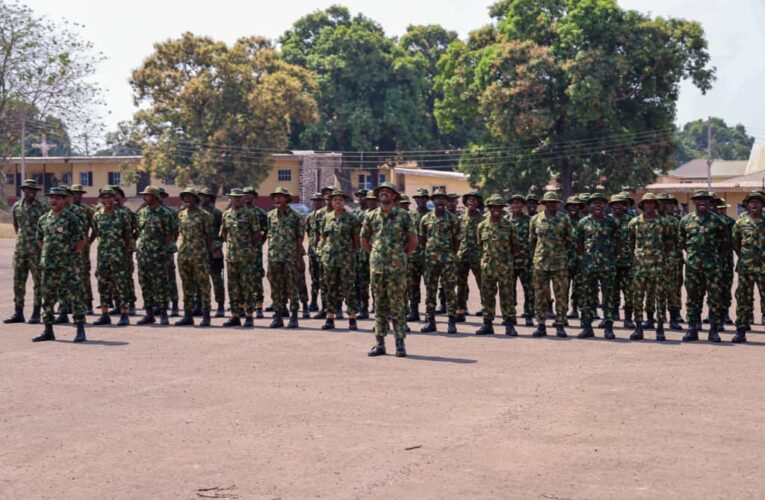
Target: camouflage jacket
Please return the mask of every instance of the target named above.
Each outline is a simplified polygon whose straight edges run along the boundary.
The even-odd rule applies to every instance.
[[[132,242],[132,225],[129,216],[123,211],[113,210],[110,214],[101,209],[93,216],[93,225],[95,233],[99,241],[97,252],[97,258],[99,262],[123,262],[127,257],[129,247]]]
[[[669,252],[668,257],[669,258],[668,262],[674,264],[681,263],[683,258],[682,246],[679,243],[680,217],[673,215],[662,215],[663,222],[668,226],[668,233],[673,245],[673,249]]]
[[[360,230],[360,224],[358,218],[347,212],[343,212],[338,216],[334,211],[325,213],[323,218],[321,232],[321,260],[324,265],[336,265],[344,263],[350,266],[353,264],[354,247],[353,249],[354,237],[358,237]]]
[[[93,222],[93,218],[95,214],[95,209],[92,207],[83,203],[73,203],[72,206],[78,208],[81,212],[85,220],[86,228],[86,235],[93,230],[94,226]]]
[[[222,248],[223,243],[220,235],[222,223],[222,212],[218,208],[211,204],[206,207],[199,207],[211,216],[212,220],[212,232],[213,236],[212,241],[211,251]]]
[[[480,260],[481,256],[481,245],[477,237],[477,229],[483,218],[478,210],[473,217],[467,211],[458,217],[460,227],[459,234],[460,245],[458,253],[458,259],[465,261],[469,261]]]
[[[683,217],[680,223],[679,242],[686,251],[686,266],[695,269],[717,269],[720,265],[724,247],[727,248],[728,240],[727,230],[723,221],[718,215],[707,211],[703,216],[699,216],[696,212],[692,212]]]
[[[533,216],[530,221],[529,232],[529,246],[533,251],[533,263],[534,269],[545,271],[566,271],[569,267],[568,257],[573,241],[572,225],[568,216],[560,212],[550,217],[543,211]]]
[[[405,210],[395,206],[387,213],[383,212],[381,208],[377,208],[368,213],[363,223],[361,234],[361,239],[368,239],[371,245],[370,262],[370,273],[400,273],[406,271],[407,259],[403,242],[416,234],[412,216]]]
[[[13,220],[13,226],[17,233],[15,247],[15,253],[21,255],[38,254],[40,249],[37,243],[37,225],[40,218],[49,211],[49,207],[39,199],[35,198],[31,203],[27,203],[23,199],[15,203],[12,208]]]
[[[268,212],[268,262],[289,262],[296,263],[299,257],[298,245],[305,233],[305,227],[302,217],[296,212],[289,208],[283,213],[275,208]]]
[[[260,244],[254,244],[255,235],[261,233],[260,223],[257,216],[252,210],[243,207],[237,210],[229,208],[222,214],[221,237],[225,239],[226,243],[226,260],[230,262],[248,262],[256,257]]]
[[[440,264],[454,262],[456,257],[455,244],[459,237],[459,224],[457,216],[447,211],[440,217],[436,215],[435,211],[433,211],[422,217],[419,224],[418,237],[420,241],[425,243],[424,258],[425,262],[432,264]]]
[[[628,268],[632,266],[634,255],[632,251],[628,246],[630,241],[629,234],[629,230],[628,226],[633,217],[629,213],[624,213],[618,218],[614,218],[618,225],[619,237],[622,243],[622,250],[616,258],[616,267],[621,268]]]
[[[671,243],[671,239],[668,233],[668,227],[659,216],[649,220],[641,214],[630,221],[628,225],[628,244],[634,255],[633,266],[638,269],[654,271],[663,271],[667,261],[667,248]]]
[[[505,216],[514,226],[515,228],[518,240],[518,252],[514,258],[514,266],[518,268],[526,268],[530,266],[531,262],[531,253],[529,243],[529,230],[531,217],[525,214],[522,214],[518,217],[514,217],[512,213]]]
[[[735,221],[732,232],[734,242],[739,246],[739,255],[736,270],[740,273],[750,274],[765,273],[765,218],[761,217],[755,221],[748,213],[744,213]]]
[[[212,239],[213,221],[212,215],[200,208],[196,208],[195,210],[191,211],[184,209],[178,214],[179,218],[180,240],[178,247],[178,256],[183,257],[204,260],[208,258],[210,247],[208,244],[208,238]]]
[[[38,219],[36,239],[42,242],[40,261],[40,268],[75,268],[75,249],[78,242],[84,240],[85,236],[81,222],[71,211],[62,210],[57,216],[51,210]]]
[[[723,256],[726,265],[732,264],[733,258],[732,231],[735,224],[736,220],[726,215],[719,215],[726,229],[726,237],[729,243],[725,247],[725,253]]]
[[[268,230],[268,214],[264,210],[259,207],[254,206],[252,207],[248,207],[254,214],[258,220],[261,233],[260,243],[257,250],[260,255],[262,252],[262,247],[265,243],[267,238]]]
[[[593,271],[611,271],[615,270],[617,248],[621,248],[622,243],[619,225],[612,216],[606,215],[600,220],[595,219],[591,214],[579,220],[576,232],[576,244],[578,249],[582,250],[581,257],[581,267],[584,272]]]
[[[308,256],[318,256],[318,246],[321,235],[321,221],[318,216],[321,209],[317,209],[309,213],[306,218],[306,231],[308,238]]]
[[[479,224],[476,230],[477,238],[481,246],[481,266],[489,266],[503,272],[507,272],[512,271],[515,258],[513,251],[514,246],[517,249],[519,245],[519,239],[515,224],[506,217],[501,217],[498,223],[493,222],[489,217],[482,220]]]
[[[155,208],[146,206],[139,210],[137,215],[138,221],[138,228],[140,236],[137,247],[137,252],[149,255],[155,253],[157,258],[163,258],[167,251],[165,240],[169,238],[172,239],[175,237],[173,219],[166,207],[160,205]]]
[[[422,218],[431,213],[430,209],[422,213],[420,213],[416,208],[409,213],[415,232],[418,232]],[[422,261],[424,257],[425,243],[424,241],[420,240],[416,249],[409,258],[413,261]]]

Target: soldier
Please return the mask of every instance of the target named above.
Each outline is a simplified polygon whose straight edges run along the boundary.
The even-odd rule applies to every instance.
[[[252,187],[244,187],[242,190],[244,194],[244,201],[245,207],[252,211],[258,219],[261,231],[259,247],[256,249],[255,264],[255,280],[253,288],[253,299],[255,303],[255,318],[261,319],[264,318],[263,309],[264,294],[263,283],[265,272],[263,265],[263,247],[267,239],[268,233],[268,220],[267,213],[262,209],[254,204],[254,200],[258,197],[257,191]]]
[[[324,199],[320,192],[316,192],[311,198],[313,206],[313,211],[309,213],[306,219],[306,230],[308,237],[308,249],[309,269],[311,280],[311,301],[309,307],[309,311],[315,312],[319,310],[317,301],[321,286],[321,259],[318,252],[318,245],[320,237],[320,226],[316,219],[316,214],[325,204]],[[326,301],[326,296],[322,296],[322,302]]]
[[[61,184],[57,187],[65,192],[65,197],[63,201],[64,211],[73,214],[79,222],[85,235],[86,245],[89,238],[88,229],[88,224],[84,210],[80,207],[72,204],[72,191],[70,186]],[[81,271],[83,267],[82,262],[83,258],[79,255],[75,255],[75,264],[74,275],[80,281],[75,298],[82,303],[84,309],[87,307],[84,292],[84,284],[83,275]],[[67,301],[69,295],[59,297],[59,314],[54,320],[54,324],[61,324],[70,323],[67,314],[73,310],[72,305]],[[89,281],[89,273],[87,278]]]
[[[571,311],[566,317],[572,319],[579,318],[579,308],[583,293],[583,276],[581,272],[581,259],[576,249],[573,245],[568,251],[568,265],[571,293]],[[585,205],[578,195],[574,195],[569,197],[564,205],[564,209],[568,215],[572,226],[572,237],[575,242],[577,239],[577,226],[582,217],[581,212]]]
[[[25,179],[21,186],[22,198],[12,206],[13,223],[16,239],[13,262],[14,296],[14,313],[3,321],[7,323],[23,323],[25,319],[23,311],[25,298],[27,277],[31,274],[34,288],[33,311],[29,324],[40,324],[40,314],[42,301],[40,267],[39,269],[40,249],[37,243],[37,222],[48,210],[47,204],[36,198],[41,189],[33,179]]]
[[[633,311],[633,280],[632,276],[633,260],[633,254],[632,249],[627,247],[629,236],[628,224],[632,218],[627,212],[629,205],[629,201],[619,194],[612,196],[609,203],[613,216],[619,227],[620,237],[624,248],[616,257],[611,303],[612,307],[612,317],[616,320],[619,316],[619,310],[622,293],[624,297],[624,328],[634,329],[635,325],[632,319]]]
[[[582,304],[582,331],[577,337],[582,338],[595,337],[592,325],[597,304],[598,292],[602,292],[604,317],[604,338],[615,339],[613,328],[613,307],[611,303],[613,296],[613,278],[616,260],[621,250],[622,245],[618,222],[612,217],[604,213],[608,199],[603,193],[595,193],[589,196],[589,214],[579,221],[576,232],[576,240],[581,263],[581,271],[583,283]]]
[[[466,212],[458,216],[460,227],[459,239],[460,245],[457,257],[457,301],[456,322],[465,322],[465,315],[469,314],[467,310],[467,304],[469,296],[468,278],[471,270],[480,290],[481,276],[481,246],[476,235],[477,228],[482,219],[479,209],[484,199],[478,192],[471,192],[462,196],[462,204],[467,208]]]
[[[438,306],[436,310],[436,314],[443,314],[447,312],[446,297],[445,289],[443,279],[439,280],[438,297]],[[448,194],[448,198],[446,206],[446,210],[459,218],[459,214],[457,208],[458,206],[459,194],[452,192]],[[456,284],[457,280],[457,267],[455,264],[455,274],[452,281]],[[476,315],[481,316],[480,311]]]
[[[718,331],[722,320],[719,316],[721,310],[720,301],[720,266],[721,256],[726,254],[729,241],[726,227],[719,217],[710,212],[712,197],[707,191],[697,191],[691,198],[695,205],[695,210],[682,218],[680,224],[679,241],[686,253],[686,273],[685,280],[689,328],[682,341],[698,341],[698,331],[701,326],[701,312],[705,292],[708,297],[710,324],[708,338],[709,342],[720,342]]]
[[[246,316],[243,327],[253,327],[253,314],[255,310],[254,294],[252,290],[255,281],[257,252],[260,247],[260,223],[256,214],[244,206],[244,191],[235,187],[229,194],[230,206],[222,215],[221,236],[226,245],[227,274],[231,316],[222,326],[226,327],[241,326],[240,314],[243,309]]]
[[[213,238],[210,253],[210,272],[214,296],[217,306],[215,317],[223,317],[225,314],[225,290],[223,276],[224,261],[223,250],[223,241],[221,235],[222,213],[219,209],[215,207],[216,196],[210,188],[206,187],[199,190],[200,202],[199,207],[210,215],[213,221]]]
[[[515,292],[513,284],[514,275],[513,264],[519,248],[518,237],[515,226],[509,218],[502,216],[506,204],[500,195],[493,195],[488,198],[486,205],[489,211],[489,216],[480,222],[476,231],[477,240],[480,245],[481,265],[481,281],[480,290],[483,309],[483,326],[476,331],[476,335],[494,334],[493,322],[495,315],[497,290],[500,296],[500,308],[505,328],[505,334],[509,336],[517,336],[515,306]]]
[[[84,250],[78,254],[78,270],[83,288],[83,293],[86,306],[86,314],[93,314],[93,309],[92,305],[93,299],[93,295],[90,277],[91,268],[90,253],[90,244],[95,238],[94,234],[93,223],[94,209],[90,206],[82,203],[83,195],[87,192],[81,184],[73,184],[70,188],[72,192],[72,206],[78,209],[85,221],[86,231],[86,246]]]
[[[358,251],[357,280],[357,295],[360,305],[360,312],[357,316],[358,319],[368,319],[371,312],[374,312],[374,297],[372,297],[372,305],[370,308],[370,282],[371,278],[369,262],[370,255],[360,246]],[[364,220],[371,212],[377,208],[378,202],[374,191],[368,191],[365,199],[366,203],[366,209],[359,214],[359,221],[360,227],[363,226]]]
[[[148,186],[141,192],[145,205],[137,214],[139,239],[136,250],[139,283],[141,287],[145,308],[145,317],[140,319],[136,324],[141,325],[155,324],[155,309],[160,310],[160,325],[168,325],[167,306],[169,286],[167,270],[168,266],[167,262],[173,258],[169,249],[175,242],[175,226],[172,218],[167,209],[160,204],[161,193],[158,187]]]
[[[326,303],[327,313],[326,322],[321,328],[325,330],[331,330],[335,328],[334,320],[337,313],[342,307],[342,300],[345,299],[349,318],[349,330],[357,330],[356,314],[357,302],[355,290],[354,258],[359,246],[359,220],[345,210],[346,194],[340,190],[334,190],[330,196],[332,211],[327,212],[323,218],[320,243],[322,267],[328,290]]]
[[[527,213],[531,218],[538,213],[538,209],[539,201],[538,197],[534,193],[530,193],[526,195],[526,200]]]
[[[726,246],[726,253],[720,257],[721,266],[720,270],[721,276],[721,297],[720,304],[722,308],[720,312],[721,320],[720,331],[724,330],[723,323],[732,324],[732,321],[729,315],[729,311],[732,304],[732,292],[734,272],[734,260],[733,256],[734,250],[732,243]],[[727,209],[730,207],[723,198],[718,196],[714,198],[715,210],[724,223],[726,230],[726,237],[732,241],[732,233],[733,227],[736,221],[727,215]]]
[[[308,289],[306,281],[306,271],[305,256],[306,254],[305,247],[301,245],[299,249],[299,257],[297,265],[297,271],[295,275],[296,283],[298,287],[298,296],[299,302],[303,304],[302,315],[302,319],[310,319]],[[290,210],[292,210],[303,220],[302,214],[296,210],[290,207]],[[302,227],[305,228],[305,222]]]
[[[666,223],[670,226],[673,243],[673,252],[668,256],[667,263],[667,267],[665,291],[667,298],[667,306],[669,311],[670,329],[675,330],[682,330],[680,323],[681,318],[680,311],[682,305],[683,267],[683,256],[681,247],[678,243],[680,218],[676,212],[678,203],[676,198],[669,194],[661,194],[656,197],[660,200],[661,208],[660,212],[664,218]],[[651,318],[649,314],[649,322]]]
[[[534,294],[532,286],[532,271],[531,252],[529,246],[529,229],[530,217],[523,212],[527,201],[522,194],[516,194],[510,197],[510,212],[506,217],[514,224],[518,242],[518,251],[514,256],[512,272],[513,297],[516,298],[517,283],[520,281],[524,297],[524,317],[526,326],[533,326],[534,308]]]
[[[115,209],[122,212],[127,215],[131,222],[134,242],[137,238],[138,232],[138,223],[137,214],[125,205],[127,199],[124,192],[121,187],[117,185],[110,186],[114,191],[116,196],[115,200],[116,204]],[[129,315],[136,315],[136,310],[135,304],[137,299],[135,291],[135,285],[132,277],[135,270],[135,263],[132,251],[126,256],[126,264],[131,278],[128,282],[129,302]],[[120,311],[116,307],[117,311],[111,311],[116,314]]]
[[[425,241],[420,241],[417,248],[408,260],[406,268],[407,276],[407,285],[410,308],[409,314],[406,318],[407,321],[420,321],[419,308],[419,304],[421,296],[421,288],[420,283],[423,276]],[[427,204],[429,197],[428,191],[423,188],[418,188],[413,196],[414,201],[416,206],[414,211],[410,212],[415,230],[418,231],[420,222],[424,216],[430,213]]]
[[[397,206],[405,210],[409,211],[411,205],[411,201],[407,195],[406,194],[402,194],[398,200],[397,202]]]
[[[96,273],[100,302],[101,315],[92,325],[106,325],[111,324],[109,309],[113,303],[120,311],[120,319],[116,326],[129,326],[129,292],[127,281],[132,279],[125,264],[129,252],[133,244],[132,222],[126,213],[115,209],[116,192],[110,187],[106,187],[99,190],[99,198],[102,208],[93,217],[94,238],[98,238]]]
[[[295,275],[298,264],[298,260],[302,258],[299,251],[302,247],[303,237],[305,231],[303,221],[299,214],[288,207],[293,197],[284,187],[278,187],[271,193],[271,197],[276,207],[268,213],[268,238],[269,242],[268,251],[268,277],[272,293],[274,316],[270,328],[280,328],[284,326],[282,318],[289,299],[291,312],[288,328],[299,328],[297,315],[299,307],[297,279]]]
[[[572,228],[570,218],[559,211],[561,201],[555,192],[546,192],[541,202],[545,209],[531,218],[529,230],[529,245],[533,252],[533,280],[535,295],[536,314],[538,325],[532,336],[541,337],[547,335],[545,323],[550,282],[552,282],[556,310],[555,319],[556,334],[559,338],[567,336],[564,326],[567,324],[566,315],[569,282],[568,275],[568,250],[572,245]]]
[[[34,338],[34,342],[55,340],[53,328],[55,302],[63,300],[72,307],[73,319],[76,325],[76,335],[74,341],[78,343],[86,341],[84,325],[85,317],[84,305],[81,300],[80,280],[76,275],[75,254],[83,250],[86,244],[83,228],[80,220],[71,212],[65,210],[65,199],[68,195],[65,190],[57,187],[51,189],[48,195],[50,199],[51,210],[39,218],[37,228],[37,240],[41,250],[40,259],[44,332]]]
[[[174,208],[167,205],[166,201],[169,195],[164,188],[159,187],[160,199],[160,207],[167,215],[171,223],[172,240],[168,245],[166,250],[168,258],[165,261],[165,272],[167,281],[166,286],[168,304],[163,304],[162,308],[170,308],[171,312],[170,316],[175,317],[180,316],[179,307],[179,295],[176,276],[177,276],[177,270],[175,260],[175,255],[178,251],[177,246],[177,241],[179,234],[179,212]],[[199,312],[201,315],[201,308]]]
[[[388,320],[391,319],[396,339],[396,357],[405,357],[406,316],[407,258],[412,255],[417,247],[417,240],[412,217],[404,210],[395,206],[395,201],[399,196],[399,190],[391,183],[384,183],[374,190],[380,206],[368,214],[363,223],[361,234],[361,242],[364,250],[370,254],[370,263],[371,285],[376,302],[375,323],[376,345],[369,351],[368,356],[378,356],[386,354],[384,339],[388,332]],[[404,247],[403,241],[407,242]]]
[[[436,210],[425,215],[420,221],[418,233],[418,239],[425,245],[424,256],[424,268],[426,291],[426,325],[421,328],[422,333],[436,332],[435,316],[436,312],[436,303],[439,280],[443,282],[446,296],[448,320],[447,334],[457,334],[456,323],[456,303],[454,289],[456,254],[459,248],[459,222],[456,216],[445,208],[449,197],[443,190],[435,190],[431,196]]]
[[[325,214],[329,211],[330,202],[329,197],[334,188],[333,186],[325,186],[320,191],[323,201],[322,206],[316,210],[314,217],[314,225],[316,231],[320,231]],[[323,274],[323,271],[320,264],[318,271],[319,275],[320,288],[322,300],[322,306],[318,313],[314,315],[314,319],[326,319],[326,308],[327,304],[324,303],[324,299],[327,295],[326,281]],[[319,262],[321,262],[320,247],[318,253]]]
[[[755,283],[762,290],[765,285],[765,232],[765,220],[762,212],[765,201],[765,197],[759,192],[755,191],[748,194],[741,203],[747,209],[735,223],[732,231],[734,248],[738,258],[736,271],[738,272],[738,285],[736,291],[736,333],[732,339],[733,343],[747,342],[746,332],[751,326],[750,321],[753,314],[753,295]]]

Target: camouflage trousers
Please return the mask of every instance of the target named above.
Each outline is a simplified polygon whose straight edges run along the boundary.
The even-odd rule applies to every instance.
[[[396,338],[406,338],[406,301],[407,279],[406,274],[399,272],[371,273],[371,289],[376,302],[375,319],[375,335],[383,338],[388,332],[388,319],[392,321],[393,330]]]
[[[734,265],[732,255],[728,258],[726,258],[721,270],[721,298],[720,300],[722,321],[732,305],[732,292],[734,273]]]
[[[179,294],[176,279],[176,266],[174,254],[171,253],[165,263],[165,267],[164,271],[166,278],[166,288],[167,286],[165,300],[177,304],[179,301]]]
[[[265,275],[263,264],[263,260],[262,249],[256,253],[255,259],[253,264],[255,280],[253,287],[253,300],[256,308],[262,307],[264,299],[264,293],[263,282]]]
[[[104,259],[98,259],[95,272],[100,302],[98,308],[117,306],[121,310],[129,307],[129,294],[128,281],[132,280],[132,276],[128,275],[128,270],[124,265],[124,260]]]
[[[421,294],[420,283],[424,273],[424,261],[422,257],[416,258],[410,258],[407,263],[406,273],[407,281],[407,296],[411,304],[419,305],[421,298]]]
[[[72,309],[73,317],[75,323],[83,323],[85,319],[85,308],[81,299],[82,293],[80,286],[80,281],[77,276],[75,268],[70,267],[62,267],[58,268],[43,268],[41,273],[42,301],[43,314],[42,318],[44,325],[49,325],[53,324],[54,318],[54,310],[56,302],[61,301],[60,306],[64,308],[64,304],[71,305]]]
[[[345,299],[348,314],[352,317],[356,315],[358,302],[356,295],[355,284],[355,273],[351,262],[337,262],[336,264],[324,263],[322,267],[327,285],[327,297],[324,305],[327,313],[337,314],[342,308],[342,303]]]
[[[736,291],[736,320],[735,322],[736,328],[746,328],[750,327],[750,317],[753,313],[754,307],[754,287],[756,284],[761,291],[765,285],[765,273],[738,273],[738,285]]]
[[[273,303],[273,309],[277,312],[285,310],[289,301],[291,311],[296,312],[299,308],[298,286],[297,279],[297,267],[295,262],[269,262],[267,275],[271,288],[271,295]]]
[[[33,253],[24,255],[15,253],[13,263],[14,297],[14,304],[16,308],[23,308],[25,299],[27,278],[31,273],[33,284],[33,306],[41,306],[42,302],[41,283],[41,271],[39,267],[39,254]]]
[[[209,264],[209,259],[204,257],[183,256],[179,254],[178,259],[178,272],[180,276],[183,290],[183,308],[186,313],[191,312],[199,302],[203,312],[210,312],[211,308],[211,282]]]
[[[524,301],[523,307],[524,313],[524,317],[529,318],[534,318],[534,291],[532,285],[532,273],[531,268],[527,262],[515,262],[512,271],[513,296],[517,297],[517,283],[520,281],[523,293]]]
[[[533,274],[533,285],[535,296],[535,305],[536,319],[539,324],[544,324],[546,319],[547,311],[547,307],[550,297],[549,288],[551,282],[555,299],[555,325],[567,325],[566,315],[568,303],[569,289],[569,277],[568,270],[552,271],[547,271],[534,269]]]
[[[309,253],[308,260],[311,283],[310,292],[312,301],[320,297],[322,301],[326,301],[326,284],[322,282],[321,278],[322,274],[321,260],[318,255]]]
[[[721,303],[721,280],[719,269],[712,270],[696,269],[686,266],[685,273],[685,283],[687,295],[687,301],[686,306],[689,323],[701,324],[701,315],[704,296],[707,295],[707,301],[709,312],[710,323],[720,323],[721,319],[720,314],[722,310]]]
[[[136,263],[134,259],[134,252],[128,252],[126,258],[126,266],[128,270],[128,274],[130,278],[128,281],[128,297],[131,304],[135,304],[137,299],[135,289],[135,283],[133,277],[136,267]]]
[[[599,292],[603,298],[603,308],[605,321],[612,325],[613,321],[613,288],[614,270],[589,270],[582,272],[583,284],[584,290],[582,294],[581,311],[582,323],[591,324],[594,318],[598,302]]]
[[[571,281],[570,285],[571,289],[571,308],[581,308],[583,301],[583,296],[585,292],[585,279],[582,271],[577,264],[576,268],[572,269],[569,275]]]
[[[638,324],[643,321],[644,302],[646,302],[646,309],[650,312],[657,311],[657,321],[663,323],[666,318],[665,312],[666,308],[666,294],[664,290],[665,284],[665,271],[664,267],[656,269],[643,269],[637,266],[633,268],[633,282],[634,318],[635,323]]]
[[[682,307],[683,268],[683,264],[682,260],[671,260],[666,269],[666,285],[667,307],[669,311],[679,311]]]
[[[469,273],[472,271],[480,291],[481,283],[481,263],[480,256],[477,258],[462,258],[457,261],[456,270],[457,274],[456,279],[457,293],[456,291],[457,313],[463,313],[467,308],[467,304],[469,297],[469,287],[468,283]]]
[[[513,284],[513,269],[505,263],[492,263],[492,265],[483,265],[480,270],[481,275],[480,288],[483,316],[483,320],[487,322],[493,321],[495,317],[496,301],[497,292],[499,292],[500,302],[500,310],[503,318],[507,323],[516,324],[516,309],[515,290]]]
[[[229,261],[226,266],[228,286],[228,292],[231,312],[236,312],[244,310],[248,313],[253,313],[255,306],[253,288],[256,280],[254,263],[250,260],[233,262]]]
[[[222,258],[211,258],[209,266],[213,292],[215,303],[221,304],[225,302],[225,289],[223,276],[224,264],[224,259]]]
[[[370,280],[369,255],[361,249],[356,256],[356,291],[360,309],[361,308],[369,308],[370,288]]]
[[[173,261],[173,254],[167,253],[162,253],[156,254],[148,252],[137,252],[138,275],[139,283],[141,287],[144,303],[146,308],[153,307],[165,307],[168,300],[168,292],[170,283],[167,275],[168,261]],[[173,272],[173,284],[176,279]]]
[[[629,318],[632,314],[634,307],[634,294],[633,285],[632,266],[628,267],[616,267],[613,282],[611,306],[612,304],[612,317],[618,317],[622,294],[624,298],[624,303],[625,319]]]
[[[90,246],[88,243],[84,249],[76,254],[78,274],[81,283],[83,300],[87,303],[93,302],[93,294],[90,276],[92,268],[90,258]]]
[[[455,292],[456,264],[452,262],[444,263],[426,263],[424,271],[424,278],[426,289],[426,316],[434,316],[438,297],[439,279],[443,285],[445,292],[447,315],[451,317],[456,315],[456,296]]]
[[[300,301],[304,304],[308,302],[308,290],[306,280],[306,272],[305,259],[301,256],[299,259],[297,268],[296,281],[298,288],[298,297]]]
[[[70,300],[70,295],[76,301],[82,304],[83,308],[87,307],[84,295],[84,278],[82,270],[83,264],[81,258],[80,252],[74,254],[74,269],[73,267],[74,277],[78,283],[77,289],[70,294],[59,296],[59,313],[72,313],[74,309],[72,302]],[[89,272],[86,280],[89,282]]]

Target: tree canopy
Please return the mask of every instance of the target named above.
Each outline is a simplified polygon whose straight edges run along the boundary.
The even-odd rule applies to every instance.
[[[677,142],[678,146],[675,153],[675,159],[679,164],[698,158],[707,158],[709,153],[708,142],[708,131],[711,125],[712,143],[712,157],[725,160],[748,160],[755,139],[748,135],[744,126],[740,124],[729,128],[722,118],[713,117],[708,120],[697,120],[685,124],[677,134]]]

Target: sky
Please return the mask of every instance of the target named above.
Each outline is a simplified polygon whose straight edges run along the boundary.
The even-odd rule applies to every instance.
[[[101,1],[83,0],[27,0],[26,4],[36,12],[54,20],[64,18],[85,26],[80,30],[83,38],[92,42],[107,59],[99,65],[95,80],[104,89],[108,112],[103,118],[109,131],[120,121],[130,119],[135,109],[128,80],[130,74],[152,51],[155,42],[177,37],[186,31],[209,36],[230,43],[243,35],[259,35],[276,39],[299,17],[339,2],[355,13],[361,12],[380,23],[388,35],[402,35],[409,24],[438,24],[458,32],[461,37],[489,22],[488,7],[494,0],[385,0],[339,0],[331,1],[306,0],[250,1],[218,0],[211,2],[164,0]],[[765,0],[619,0],[620,6],[664,17],[679,17],[699,21],[706,31],[712,63],[717,69],[717,79],[712,90],[704,96],[688,82],[684,83],[678,105],[677,124],[711,116],[721,116],[729,125],[741,123],[760,141],[765,141],[765,99],[762,95],[765,81],[765,66],[762,62],[762,50],[765,46]]]

